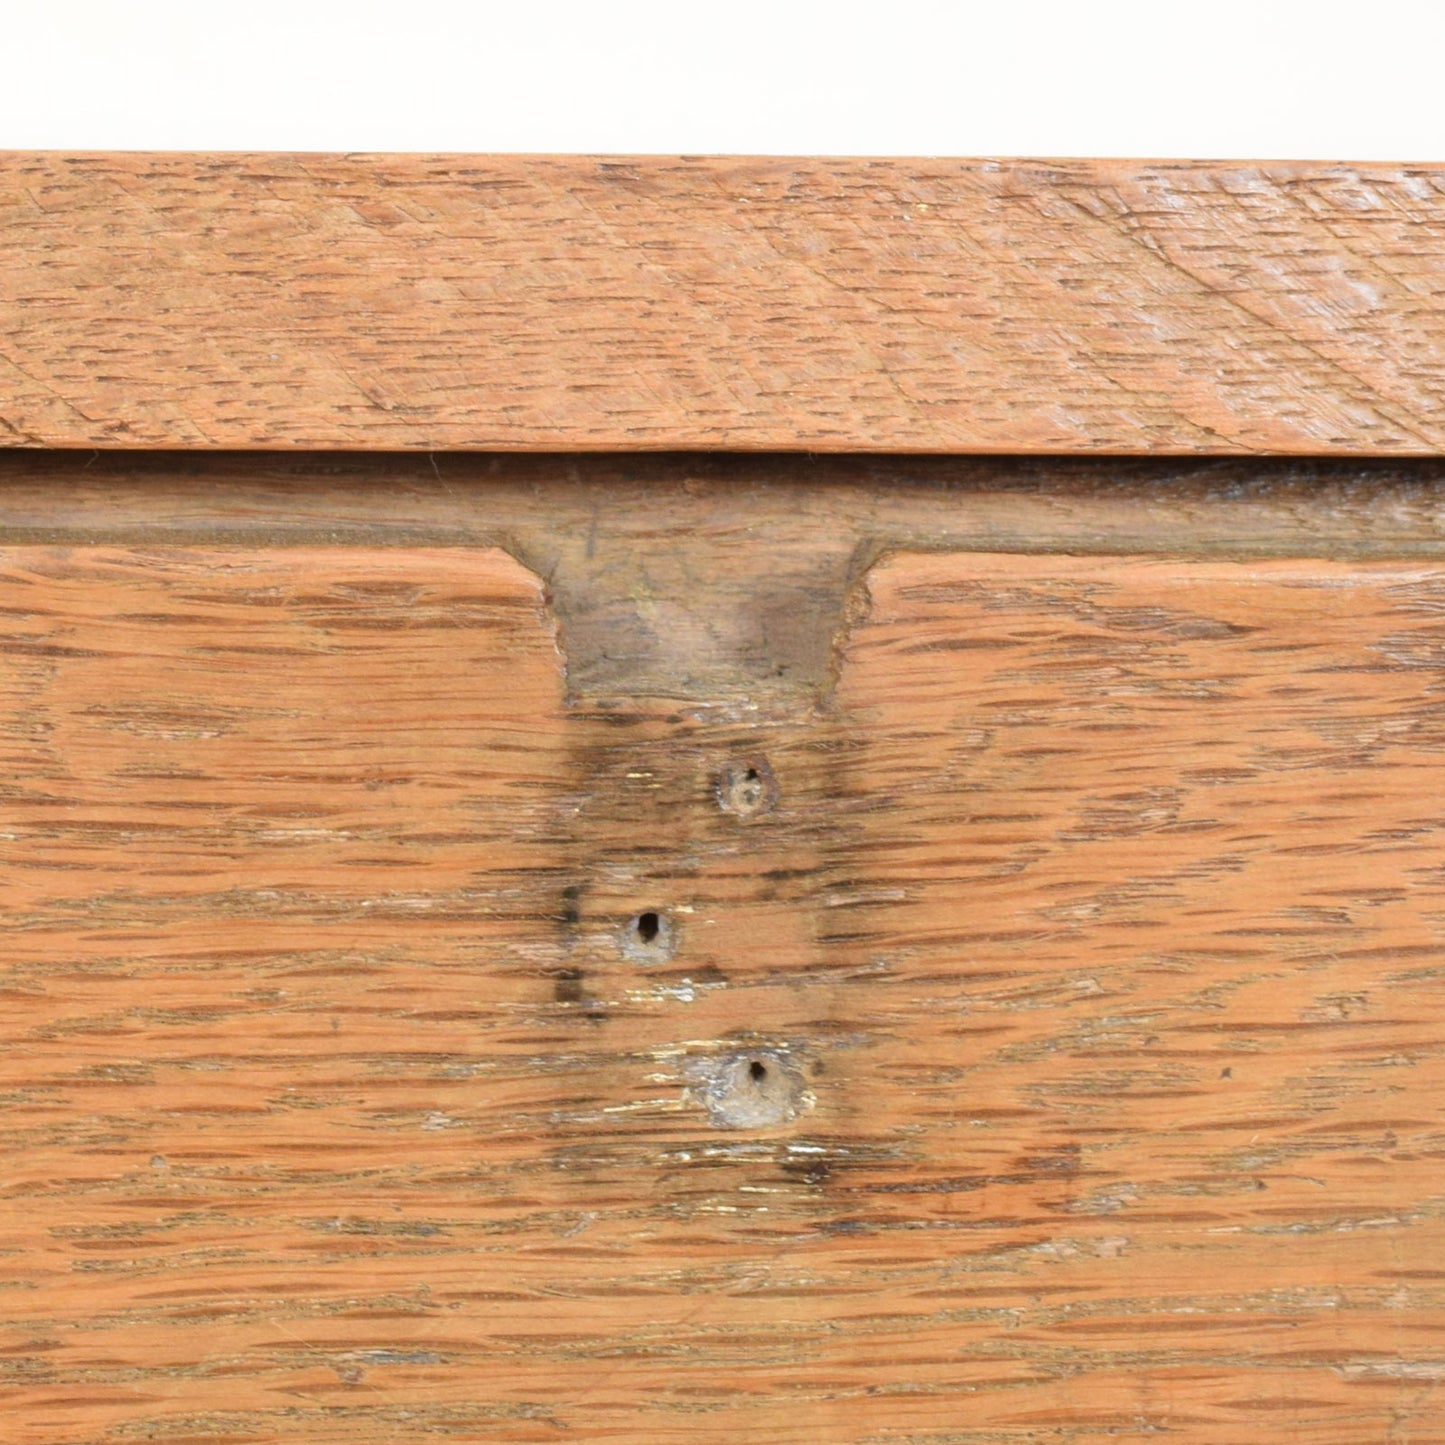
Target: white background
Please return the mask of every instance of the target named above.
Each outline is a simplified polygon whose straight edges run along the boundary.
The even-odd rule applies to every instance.
[[[1445,3],[1167,3],[870,3],[734,0],[598,3],[279,0],[153,0],[149,3],[0,0],[0,148],[553,151],[566,152],[1119,156],[1445,161]]]

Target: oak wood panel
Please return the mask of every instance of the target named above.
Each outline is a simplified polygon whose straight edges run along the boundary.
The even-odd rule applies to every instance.
[[[869,574],[839,676],[837,711],[867,724],[849,795],[860,805],[852,856],[867,860],[843,935],[850,956],[916,979],[909,1006],[889,1018],[871,1098],[906,1089],[937,1140],[903,1180],[875,1186],[900,1216],[970,1231],[955,1289],[928,1289],[929,1300],[964,1302],[986,1280],[994,1328],[965,1347],[1012,1387],[990,1403],[971,1398],[965,1439],[1034,1438],[1022,1426],[1081,1439],[1175,1433],[1188,1440],[1445,1439],[1439,1399],[1445,1242],[1445,979],[1442,945],[1439,670],[1445,571],[1431,567],[1263,561],[1253,563],[942,555],[891,559]],[[1417,1382],[1386,1401],[1357,1387],[1386,1380]]]
[[[1445,172],[1434,166],[1099,161],[71,154],[0,154],[0,435],[14,447],[629,450],[683,447],[868,452],[1437,454],[1445,437],[1437,399],[1445,379]]]
[[[9,546],[0,556],[6,1008],[1,1012],[0,1405],[22,1441],[718,1440],[964,1442],[1181,1438],[1216,1445],[1261,1433],[1317,1444],[1445,1441],[1441,1159],[1445,1094],[1439,683],[1445,566],[1427,561],[886,554],[854,583],[826,694],[716,687],[712,699],[566,695],[556,627],[535,576],[488,546],[151,542]],[[729,794],[750,766],[772,786]],[[672,931],[629,927],[652,910]]]

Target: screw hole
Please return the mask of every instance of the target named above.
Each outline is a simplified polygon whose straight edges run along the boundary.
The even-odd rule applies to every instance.
[[[764,759],[731,763],[723,769],[717,780],[716,795],[720,806],[724,811],[741,818],[751,818],[771,811],[776,804],[778,796],[778,787],[771,768]]]
[[[621,941],[624,953],[636,962],[653,964],[666,961],[672,957],[676,949],[676,927],[668,914],[655,910],[644,910],[631,918],[622,930]]]
[[[803,1079],[806,1061],[790,1057],[787,1051],[754,1047],[736,1053],[695,1057],[684,1063],[684,1073],[689,1080],[691,1097],[705,1107],[714,1127],[734,1129],[764,1129],[786,1122],[814,1106],[814,1098]]]

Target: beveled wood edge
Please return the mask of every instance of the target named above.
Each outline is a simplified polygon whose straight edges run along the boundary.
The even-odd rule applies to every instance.
[[[1445,448],[1445,165],[1269,162],[201,154],[10,153],[0,158],[0,442],[21,448],[612,451],[696,450],[980,454],[1430,456]]]

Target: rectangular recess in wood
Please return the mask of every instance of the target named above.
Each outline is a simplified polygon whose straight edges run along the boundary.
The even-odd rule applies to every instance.
[[[556,625],[539,577],[491,546],[84,545],[0,550],[0,925],[5,942],[0,1040],[0,1412],[17,1442],[740,1441],[979,1445],[1137,1440],[1445,1441],[1438,1390],[1445,1377],[1445,804],[1440,803],[1445,566],[1430,563],[893,552],[853,587],[825,696],[760,718],[738,702],[568,699]],[[777,790],[747,816],[719,807],[720,769],[751,761]],[[641,942],[632,920],[652,910],[667,929]]]

